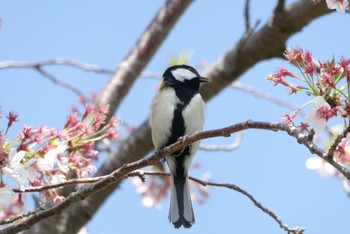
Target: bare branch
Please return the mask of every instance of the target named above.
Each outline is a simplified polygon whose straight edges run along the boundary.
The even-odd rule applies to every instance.
[[[72,84],[59,79],[54,76],[41,68],[42,67],[38,66],[34,68],[37,70],[35,71],[37,71],[45,77],[54,83],[67,89],[72,91],[80,97],[84,97],[84,96],[83,92],[78,89],[77,87]]]
[[[98,192],[107,188],[120,180],[130,173],[144,167],[157,164],[160,158],[168,156],[197,141],[209,138],[224,136],[223,137],[229,136],[234,133],[249,129],[257,129],[273,131],[283,131],[287,133],[309,149],[311,153],[315,154],[322,158],[335,167],[342,174],[348,179],[350,178],[350,172],[347,168],[331,159],[326,157],[327,153],[311,141],[308,136],[301,133],[294,127],[280,123],[258,122],[249,120],[244,122],[220,129],[198,132],[174,143],[158,151],[150,157],[126,164],[99,180],[89,185],[84,186],[79,190],[70,194],[67,198],[60,203],[50,208],[40,211],[23,221],[6,228],[0,231],[0,234],[15,233],[27,229],[36,223],[44,219],[60,213],[72,205]]]
[[[218,183],[201,180],[197,178],[190,176],[189,179],[203,186],[207,186],[222,187],[231,189],[242,194],[252,201],[255,206],[275,220],[282,229],[289,233],[299,234],[303,233],[305,229],[299,227],[291,228],[284,224],[276,214],[264,206],[254,198],[254,196],[249,193],[245,190],[236,185],[228,183]],[[161,176],[170,176],[170,173],[151,171],[135,171],[127,175],[129,177],[133,176],[137,176],[143,178],[144,178],[145,175],[149,175],[154,176],[154,175]]]
[[[280,99],[275,97],[269,93],[258,91],[260,90],[256,90],[253,86],[248,85],[238,82],[233,82],[231,85],[232,88],[245,92],[252,94],[253,96],[267,100],[279,106],[284,107],[293,111],[298,110],[299,108],[299,106],[286,102]],[[305,115],[304,112],[300,111],[299,112],[302,116]]]
[[[15,61],[8,61],[0,62],[0,69],[11,68],[31,68],[42,67],[52,65],[65,65],[70,66],[87,71],[105,74],[112,74],[113,71],[109,69],[103,68],[99,66],[85,63],[77,60],[71,59],[62,59],[59,58],[55,59],[45,60],[37,62]]]
[[[50,189],[63,187],[66,186],[81,184],[91,183],[95,182],[104,178],[106,176],[98,176],[100,177],[85,178],[75,179],[71,179],[60,183],[44,185],[42,186],[38,186],[22,189],[13,189],[14,192],[19,193],[20,193],[39,192]]]
[[[227,145],[210,145],[200,144],[199,148],[200,150],[211,151],[232,151],[236,149],[240,146],[242,137],[243,137],[243,134],[238,133],[234,141],[231,144]]]
[[[249,0],[245,0],[245,8],[244,12],[245,24],[246,31],[249,31],[251,29],[250,22],[249,6],[250,2]]]
[[[35,69],[38,67],[42,68],[46,66],[61,65],[71,66],[75,68],[83,70],[83,71],[92,72],[110,75],[114,73],[112,69],[104,68],[98,65],[90,64],[77,60],[73,59],[69,59],[57,58],[55,59],[45,60],[36,62],[20,61],[6,61],[0,62],[0,69],[23,68]],[[156,79],[158,79],[158,80],[162,78],[161,74],[160,74],[156,72],[146,72],[148,71],[140,73],[140,77]]]
[[[191,179],[205,186],[207,185],[219,187],[223,187],[231,189],[236,191],[244,195],[252,201],[256,207],[257,207],[276,221],[282,229],[283,229],[288,233],[301,234],[303,233],[305,229],[299,227],[291,228],[284,224],[276,214],[264,206],[259,202],[250,194],[246,191],[239,187],[235,185],[227,183],[219,183],[209,182],[201,180],[194,178],[191,177]]]

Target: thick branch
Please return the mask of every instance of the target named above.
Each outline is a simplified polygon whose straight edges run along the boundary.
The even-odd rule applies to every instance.
[[[122,62],[120,63],[110,79],[106,84],[100,94],[98,99],[98,103],[104,105],[109,105],[110,109],[109,117],[113,116],[123,99],[136,79],[140,74],[151,58],[162,43],[179,18],[190,4],[191,0],[167,0],[164,6],[162,6],[150,24],[141,36],[133,48]]]
[[[165,157],[197,141],[204,139],[216,137],[227,137],[234,133],[249,129],[257,129],[273,131],[282,131],[286,132],[291,136],[297,139],[297,141],[307,147],[311,153],[316,154],[324,159],[340,171],[346,178],[350,179],[350,171],[346,168],[331,159],[326,157],[327,153],[317,146],[308,136],[301,133],[294,127],[291,127],[281,123],[257,122],[249,120],[245,122],[237,124],[224,128],[207,131],[198,132],[189,136],[186,138],[162,149],[148,158],[138,160],[138,161],[126,164],[94,183],[84,186],[80,190],[70,194],[63,202],[50,208],[40,211],[21,222],[6,228],[0,231],[0,234],[16,233],[29,228],[36,223],[46,218],[59,214],[70,206],[85,199],[101,190],[103,191],[120,180],[125,176],[133,171],[137,170],[150,165],[155,165],[158,161],[160,157]]]
[[[229,85],[241,75],[260,61],[276,57],[281,57],[285,49],[285,43],[290,37],[299,31],[313,20],[330,12],[325,3],[321,3],[315,6],[308,0],[299,0],[285,8],[283,12],[279,12],[277,19],[276,14],[272,15],[269,21],[258,31],[248,37],[244,43],[239,43],[235,45],[204,72],[203,76],[211,79],[210,83],[204,85],[201,91],[202,95],[205,100],[209,100],[224,88]],[[281,6],[281,0],[277,8]],[[237,47],[237,45],[241,45],[241,47]]]

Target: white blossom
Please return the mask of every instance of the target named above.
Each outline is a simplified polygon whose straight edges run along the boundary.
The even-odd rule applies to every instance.
[[[323,118],[320,117],[318,112],[321,108],[325,108],[329,110],[331,109],[330,105],[325,101],[323,97],[319,96],[318,96],[315,98],[310,102],[313,108],[312,109],[305,117],[305,122],[311,125],[313,129],[317,132],[323,131],[326,127],[327,123],[327,119]]]
[[[326,0],[328,8],[331,9],[336,9],[337,11],[337,12],[341,13],[345,13],[346,9],[348,8],[349,4],[348,0]]]
[[[2,169],[3,173],[8,176],[9,176],[22,188],[30,182],[34,182],[35,179],[37,175],[37,171],[33,166],[33,165],[36,161],[36,159],[32,158],[24,162],[24,164],[23,165],[22,161],[25,155],[25,151],[22,150],[18,152],[16,148],[12,148],[10,149],[9,160],[9,164],[3,168]]]
[[[4,206],[9,205],[13,199],[14,199],[16,194],[12,191],[12,189],[6,186],[4,187],[0,187],[0,208]]]
[[[37,165],[40,169],[44,170],[49,171],[54,169],[56,165],[63,171],[65,172],[68,170],[67,163],[68,165],[68,160],[64,157],[62,157],[61,162],[58,158],[58,155],[63,153],[65,152],[67,148],[67,144],[66,142],[62,142],[55,148],[48,151],[44,156],[44,157],[37,160]]]

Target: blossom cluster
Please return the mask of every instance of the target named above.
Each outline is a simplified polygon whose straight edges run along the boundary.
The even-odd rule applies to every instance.
[[[318,61],[312,58],[312,52],[297,48],[288,48],[284,54],[285,58],[298,69],[301,75],[297,75],[284,68],[281,68],[273,74],[266,77],[275,85],[281,85],[285,86],[290,90],[290,94],[295,94],[299,92],[305,93],[312,98],[293,113],[284,115],[284,120],[286,124],[294,125],[295,117],[307,106],[311,106],[311,111],[307,112],[302,123],[298,126],[301,131],[310,131],[310,127],[317,133],[325,130],[330,119],[338,120],[343,125],[341,129],[347,129],[349,124],[350,116],[350,59],[341,58],[337,61],[333,59],[329,61]],[[348,134],[337,147],[333,155],[335,159],[341,163],[350,166],[350,134]],[[309,161],[308,167],[312,168],[309,163],[314,161]]]
[[[43,126],[37,129],[25,125],[14,140],[8,140],[7,136],[10,129],[13,124],[18,121],[18,115],[12,112],[7,115],[7,127],[4,133],[0,131],[0,197],[1,219],[7,218],[15,213],[16,207],[23,205],[21,201],[21,195],[16,196],[11,187],[14,183],[21,190],[28,188],[63,182],[73,177],[78,178],[90,176],[96,169],[93,163],[97,158],[98,152],[95,146],[96,142],[106,139],[111,140],[117,138],[117,133],[118,119],[112,118],[107,124],[106,122],[108,107],[87,105],[85,111],[81,116],[76,110],[69,115],[62,129],[56,129]],[[60,202],[63,198],[54,190],[43,190],[41,193],[43,199],[49,198],[56,202]]]
[[[305,122],[300,126],[303,130],[307,130],[307,125],[312,125],[312,128],[317,132],[324,130],[328,121],[332,118],[339,116],[347,120],[350,118],[350,99],[349,95],[350,85],[350,59],[341,58],[337,63],[333,60],[329,61],[317,61],[312,58],[312,53],[299,48],[288,48],[284,54],[285,58],[297,68],[302,75],[299,76],[289,71],[285,68],[281,68],[273,74],[266,77],[275,85],[281,84],[289,88],[291,94],[295,94],[299,92],[303,92],[314,98],[305,104],[295,112],[290,115],[285,115],[285,119],[287,123],[292,123],[296,115],[307,105],[312,105],[312,110],[305,116]],[[292,83],[297,81],[298,84]]]
[[[160,208],[162,207],[161,203],[168,195],[168,191],[170,191],[171,182],[171,178],[167,176],[150,176],[144,181],[140,180],[140,178],[136,177],[133,178],[132,183],[136,188],[137,193],[142,197],[142,204],[146,207],[153,207]],[[203,186],[193,181],[189,180],[189,185],[191,188],[191,199],[196,202],[200,204],[204,204],[209,196],[209,186]],[[210,178],[210,173],[207,172],[202,175],[200,179],[207,180]],[[195,170],[200,168],[201,164],[197,162],[197,163],[192,164],[191,169]],[[157,171],[165,171],[164,167],[161,166],[156,168]]]

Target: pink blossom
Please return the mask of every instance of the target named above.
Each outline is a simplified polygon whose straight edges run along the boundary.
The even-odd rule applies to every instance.
[[[304,67],[305,73],[311,76],[316,72],[316,67],[314,63],[312,62],[308,62],[306,63],[305,63]]]
[[[347,136],[341,140],[340,144],[337,147],[334,153],[334,158],[341,162],[349,165],[350,163],[350,134],[347,134]]]
[[[317,132],[321,131],[325,129],[328,121],[329,119],[337,114],[337,109],[335,108],[331,108],[329,104],[325,101],[323,97],[319,96],[315,98],[310,102],[313,108],[306,116],[305,118],[305,122],[311,125],[313,129]]]
[[[306,52],[301,53],[301,56],[302,60],[307,62],[308,63],[312,63],[313,65],[312,54],[310,51],[306,51]]]
[[[294,94],[296,94],[299,88],[299,86],[294,84],[290,83],[288,87],[289,87],[290,90],[289,95]]]
[[[289,72],[286,68],[280,68],[277,73],[283,76],[284,77],[288,76],[292,77],[296,77],[293,73]]]
[[[13,112],[9,112],[9,113],[6,117],[8,120],[7,130],[12,126],[13,122],[17,122],[18,120],[18,116],[17,114]]]
[[[284,55],[287,60],[292,63],[296,65],[298,64],[298,62],[302,60],[301,56],[303,52],[302,49],[291,48],[287,48],[283,55]]]
[[[339,74],[339,67],[336,67],[334,63],[332,66],[328,68],[328,72],[331,76],[335,76]]]
[[[23,129],[20,133],[18,137],[19,140],[24,141],[30,139],[33,133],[32,128],[31,126],[27,126],[25,124]]]
[[[301,123],[299,127],[298,125],[299,130],[302,132],[308,132],[309,130],[309,124],[302,122]]]
[[[73,115],[69,115],[67,118],[67,120],[64,126],[65,129],[72,127],[76,125],[78,121],[77,122],[76,114],[71,114]]]
[[[277,73],[273,75],[269,75],[265,78],[268,80],[272,81],[274,87],[275,86],[278,84],[286,84],[288,83],[284,80],[284,76],[283,76],[280,74]]]
[[[293,123],[294,119],[295,118],[297,113],[295,112],[293,112],[293,113],[289,115],[290,114],[286,114],[282,116],[282,120],[285,124],[289,124],[288,125]]]
[[[334,84],[329,74],[325,72],[321,72],[320,77],[320,81],[322,84],[326,84],[332,87],[334,86]]]
[[[343,72],[347,78],[348,81],[350,81],[350,59],[346,59],[343,57],[342,57],[339,62],[339,65],[343,68]]]

